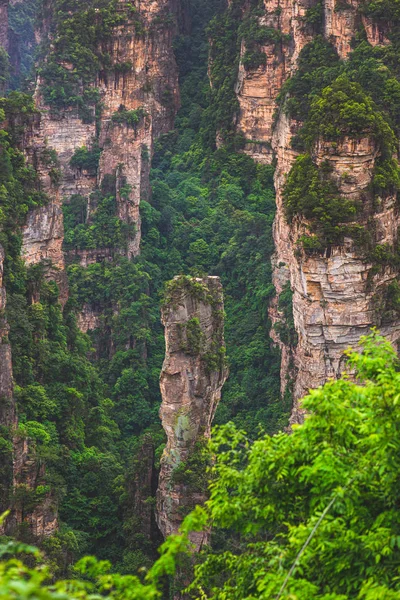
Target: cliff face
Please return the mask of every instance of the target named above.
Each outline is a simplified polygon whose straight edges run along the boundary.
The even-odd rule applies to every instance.
[[[306,224],[300,219],[288,226],[284,214],[282,192],[284,181],[293,163],[294,153],[287,154],[278,144],[279,132],[276,132],[277,156],[282,156],[276,176],[277,188],[277,213],[274,232],[276,246],[274,282],[279,296],[288,280],[293,291],[293,311],[298,340],[296,348],[289,349],[283,345],[282,382],[284,387],[290,377],[294,380],[293,391],[295,401],[291,423],[301,422],[304,416],[297,402],[311,389],[323,384],[330,378],[338,378],[345,369],[345,351],[350,347],[356,347],[361,336],[368,334],[372,326],[378,326],[383,334],[395,344],[400,337],[400,320],[394,313],[385,321],[379,307],[379,297],[385,294],[385,290],[398,274],[397,270],[388,266],[376,272],[372,263],[368,262],[349,237],[342,246],[332,247],[323,254],[310,254],[299,250],[299,239],[307,230]],[[330,144],[320,141],[315,148],[315,160],[320,163],[326,161],[331,166],[332,174],[340,185],[340,190],[343,198],[360,199],[370,184],[377,153],[374,143],[368,137],[357,140],[344,138],[334,151]],[[379,243],[393,245],[397,243],[399,217],[395,198],[391,197],[385,199],[373,217],[375,235]],[[367,209],[363,223],[371,228],[371,213]],[[271,311],[273,318],[280,319],[274,303]],[[281,129],[288,125],[284,122]]]
[[[62,203],[68,203],[73,193],[87,197],[87,220],[95,209],[90,202],[90,194],[100,187],[106,176],[116,177],[117,216],[125,223],[131,226],[126,249],[112,249],[131,257],[140,253],[140,224],[139,209],[140,199],[149,193],[149,172],[154,140],[172,127],[175,113],[179,103],[176,67],[171,43],[176,30],[176,8],[174,0],[142,1],[134,12],[135,18],[130,18],[131,4],[121,0],[117,10],[123,15],[128,15],[127,21],[114,28],[102,51],[107,53],[111,67],[98,72],[92,88],[98,90],[100,98],[96,120],[93,109],[91,118],[82,119],[75,108],[53,109],[45,104],[42,92],[44,81],[39,78],[35,97],[40,117],[25,141],[26,152],[40,172],[43,188],[51,198],[51,202],[30,214],[24,231],[23,255],[29,265],[50,258],[55,268],[53,274],[60,286],[62,300],[67,296],[66,282],[61,280],[64,269]],[[70,162],[77,149],[85,147],[90,151],[95,145],[101,152],[99,164],[95,173],[84,166],[71,167]],[[49,165],[48,154],[54,150],[57,154],[57,181],[54,182],[54,164]],[[140,111],[140,116],[133,126],[123,117],[133,111]],[[41,36],[50,28],[46,17]],[[73,67],[67,63],[61,63],[66,72]],[[48,8],[50,16],[53,9],[51,2]],[[121,119],[115,118],[120,113]]]
[[[13,439],[14,450],[13,455],[13,496],[10,515],[5,523],[4,532],[8,535],[14,536],[28,531],[36,541],[54,535],[58,528],[58,506],[53,494],[47,488],[45,464],[37,457],[35,447],[30,440],[18,436]],[[41,488],[44,492],[38,492]]]
[[[316,4],[315,0],[265,0],[265,15],[257,19],[259,26],[269,28],[278,32],[276,37],[271,36],[271,40],[261,44],[259,48],[259,52],[264,52],[266,57],[265,63],[254,70],[246,70],[241,60],[239,67],[239,73],[236,91],[240,107],[238,118],[237,129],[248,141],[244,150],[260,163],[271,163],[274,155],[271,143],[274,127],[274,115],[277,107],[276,100],[283,84],[294,70],[299,53],[302,48],[312,39],[313,29],[305,23],[305,16],[309,8]],[[247,49],[243,41],[241,51],[242,60]]]
[[[3,268],[5,256],[4,249],[0,245],[0,426],[11,427],[16,424],[16,414],[15,403],[13,399],[13,380],[12,365],[11,346],[8,337],[9,327],[5,316],[6,300],[6,291],[3,282]]]
[[[27,527],[31,535],[38,539],[52,535],[58,528],[57,507],[51,494],[45,491],[42,497],[32,501],[38,487],[46,485],[44,464],[36,457],[35,448],[27,438],[21,436],[17,431],[18,421],[14,396],[14,389],[11,346],[8,337],[9,327],[5,318],[6,298],[6,291],[3,285],[3,267],[5,255],[2,247],[0,247],[0,309],[1,313],[0,332],[0,426],[8,430],[8,434],[12,448],[9,455],[2,454],[2,463],[0,487],[0,506],[1,510],[11,509],[10,515],[0,529],[1,534],[14,535],[21,526]],[[6,482],[4,470],[9,462],[9,467],[7,471],[10,480]]]
[[[9,0],[1,0],[0,3],[0,45],[7,50],[8,48],[8,8]]]
[[[210,437],[211,426],[227,374],[224,359],[223,314],[223,303],[222,288],[218,277],[207,277],[203,279],[195,279],[178,277],[171,282],[162,314],[162,321],[165,327],[166,353],[160,380],[162,399],[160,414],[167,437],[167,444],[161,462],[161,468],[157,498],[157,523],[164,536],[177,532],[184,517],[195,505],[204,503],[206,496],[204,469],[204,441]],[[192,541],[198,549],[207,539],[207,533],[195,534]]]
[[[290,36],[290,41],[261,46],[266,55],[266,63],[253,71],[240,67],[237,90],[240,107],[238,129],[253,143],[247,143],[245,151],[261,162],[276,160],[275,178],[277,210],[274,228],[275,254],[273,261],[276,298],[272,303],[270,313],[276,329],[283,317],[279,298],[289,284],[293,294],[293,313],[298,342],[296,347],[290,346],[273,330],[273,338],[282,350],[281,382],[283,392],[291,382],[295,401],[291,422],[299,422],[304,417],[297,402],[309,389],[322,385],[328,378],[341,376],[345,365],[344,351],[350,346],[356,346],[360,337],[376,325],[393,343],[398,341],[400,335],[398,313],[384,313],[382,301],[388,286],[398,275],[397,269],[387,266],[377,270],[349,237],[343,244],[329,247],[324,253],[302,251],[299,238],[307,232],[309,223],[298,217],[288,224],[284,208],[283,193],[287,177],[299,153],[291,145],[302,124],[291,119],[282,111],[274,123],[272,116],[277,107],[276,99],[283,83],[296,69],[297,59],[302,49],[317,33],[307,22],[308,11],[316,6],[315,2],[266,2],[264,15],[258,22]],[[372,232],[375,243],[397,246],[399,218],[395,197],[391,196],[382,199],[378,208],[373,208],[369,190],[379,151],[374,141],[366,135],[354,140],[344,136],[338,145],[319,138],[311,153],[315,164],[328,167],[342,197],[363,203],[363,215],[359,222]],[[333,46],[342,60],[349,56],[357,30],[362,27],[371,46],[388,44],[387,31],[361,14],[358,0],[343,3],[333,0],[324,0],[323,5],[322,34]]]

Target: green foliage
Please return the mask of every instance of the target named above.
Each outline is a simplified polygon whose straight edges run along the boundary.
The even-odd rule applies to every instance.
[[[70,161],[70,165],[72,168],[76,168],[88,171],[88,173],[92,175],[96,175],[99,163],[101,152],[100,148],[96,144],[89,151],[85,146],[76,149]]]
[[[217,550],[206,549],[201,553],[187,592],[189,596],[219,599],[287,598],[332,600],[397,598],[399,594],[398,567],[400,549],[398,526],[398,502],[399,442],[397,436],[400,386],[397,354],[387,341],[374,333],[363,341],[362,353],[349,352],[350,368],[356,370],[358,382],[341,379],[312,392],[302,403],[309,415],[304,424],[296,427],[290,435],[283,433],[260,437],[255,443],[249,440],[246,433],[229,424],[215,431],[210,450],[215,458],[210,487],[211,496],[204,509],[196,508],[184,521],[179,535],[171,536],[161,547],[161,555],[141,581],[137,576],[112,574],[109,563],[89,557],[83,559],[74,567],[74,579],[50,581],[49,570],[41,565],[41,556],[34,548],[8,541],[0,543],[0,591],[5,598],[36,596],[42,598],[91,598],[98,594],[106,598],[161,598],[165,576],[174,576],[184,554],[190,549],[189,534],[213,525],[214,538],[228,530],[236,533],[238,542],[227,549]],[[175,484],[193,485],[203,492],[202,482],[196,475],[198,468],[205,469],[203,442],[188,460],[174,471]]]
[[[43,565],[43,557],[36,548],[11,541],[0,544],[0,555],[3,559],[0,563],[0,595],[4,600],[36,598],[43,600],[70,600],[78,598],[82,600],[92,600],[97,597],[112,600],[160,600],[163,596],[163,590],[166,577],[173,575],[180,556],[188,551],[190,544],[188,536],[190,531],[200,529],[205,521],[203,516],[199,510],[186,519],[180,535],[171,536],[159,551],[161,555],[143,579],[132,575],[120,575],[112,572],[111,565],[108,561],[99,561],[92,557],[85,557],[74,566],[73,573],[74,577],[67,580],[52,580],[52,574],[47,565]],[[55,549],[47,544],[53,554]]]
[[[277,44],[283,40],[284,36],[279,30],[261,25],[257,9],[254,9],[242,22],[238,31],[239,38],[244,40],[246,50],[242,58],[242,63],[247,70],[255,70],[259,67],[266,64],[266,53],[259,48],[265,46],[271,44]]]
[[[209,23],[207,33],[212,42],[210,50],[210,77],[212,84],[209,106],[206,110],[206,115],[208,126],[203,133],[204,143],[213,148],[215,144],[217,130],[222,139],[228,142],[235,143],[234,136],[233,117],[238,109],[238,102],[234,90],[238,72],[240,48],[239,26],[241,19],[241,2],[236,0],[230,4],[229,8],[219,15],[217,14]]]
[[[307,147],[311,148],[318,138],[333,142],[338,141],[345,136],[353,138],[368,137],[377,141],[382,151],[386,155],[394,152],[395,142],[395,137],[393,132],[382,115],[377,109],[370,97],[364,92],[360,84],[351,82],[346,75],[341,75],[329,86],[323,89],[320,95],[313,99],[311,103],[309,116],[301,135]]]
[[[191,354],[196,355],[200,353],[202,349],[203,335],[201,330],[200,323],[198,318],[192,318],[186,323],[185,328],[187,351]]]
[[[6,51],[3,47],[0,47],[0,92],[4,90],[8,83],[10,75],[10,70],[9,57]]]
[[[289,174],[284,190],[284,202],[286,217],[291,222],[297,214],[302,216],[310,222],[311,231],[318,236],[319,243],[324,247],[330,244],[340,244],[344,236],[351,234],[351,229],[345,223],[356,219],[357,207],[353,202],[342,197],[336,185],[329,177],[329,173],[324,173],[323,169],[317,167],[309,154],[299,156]],[[306,241],[305,248],[310,249]],[[315,248],[319,249],[318,243]]]
[[[200,439],[196,443],[189,455],[186,461],[182,462],[173,469],[171,476],[171,483],[174,485],[181,485],[186,487],[186,494],[207,493],[208,484],[207,471],[210,465],[210,454],[208,441],[204,439]]]
[[[324,16],[324,9],[322,1],[319,0],[316,4],[308,8],[305,17],[305,23],[314,27],[319,31],[322,27]]]
[[[294,148],[303,152],[307,150],[312,156],[317,140],[330,142],[333,149],[345,136],[357,139],[367,137],[374,142],[379,154],[375,164],[372,184],[367,192],[376,207],[380,206],[381,198],[396,193],[400,188],[400,172],[398,162],[393,156],[398,143],[395,133],[399,126],[400,95],[394,57],[397,51],[395,44],[389,48],[373,48],[364,42],[360,42],[346,63],[341,63],[330,45],[323,38],[318,37],[303,49],[299,58],[299,67],[296,73],[284,86],[280,97],[285,111],[292,117],[303,122],[303,126],[291,142]],[[375,252],[370,250],[372,237],[366,228],[355,224],[347,225],[357,214],[361,216],[362,205],[357,206],[341,197],[338,185],[333,181],[324,165],[318,168],[307,154],[298,158],[289,176],[285,192],[285,205],[287,217],[290,221],[297,215],[301,215],[309,221],[310,235],[302,235],[299,242],[306,251],[320,253],[330,244],[342,244],[344,236],[352,237],[357,245],[373,256]]]
[[[370,17],[374,19],[388,22],[395,21],[400,18],[400,4],[398,0],[364,0],[361,6],[361,10]]]
[[[123,106],[119,110],[112,115],[112,122],[119,124],[124,124],[131,128],[136,130],[138,125],[147,114],[147,113],[143,107],[139,107],[138,109],[127,111]]]
[[[0,242],[5,249],[7,265],[19,262],[21,243],[19,229],[24,223],[28,211],[42,205],[47,201],[46,197],[40,190],[37,174],[31,165],[26,164],[23,154],[17,149],[16,145],[20,138],[26,124],[28,124],[34,113],[32,97],[13,91],[7,98],[0,98],[0,124],[6,117],[7,129],[0,129]],[[8,277],[7,270],[4,277]],[[16,266],[17,272],[20,267]]]
[[[18,73],[12,73],[11,85],[12,89],[19,89],[26,80],[30,81],[33,77],[34,56],[36,45],[35,33],[36,17],[40,4],[40,0],[26,0],[23,2],[16,2],[8,5],[8,12],[9,26],[13,33],[14,37],[14,46],[17,42],[19,58]]]
[[[87,219],[87,199],[78,195],[72,196],[69,203],[63,205],[63,210],[66,231],[64,239],[64,246],[66,250],[78,250],[102,248],[109,248],[113,250],[126,248],[128,239],[133,233],[134,228],[125,223],[117,217],[117,208],[115,195],[105,195],[102,191],[91,193],[89,202],[93,210],[90,220]]]
[[[88,121],[94,120],[94,106],[99,100],[99,93],[93,86],[99,69],[114,69],[105,47],[115,27],[125,23],[131,18],[130,11],[123,12],[119,10],[117,0],[91,0],[83,5],[72,0],[57,0],[52,7],[52,21],[55,35],[50,45],[49,39],[44,41],[40,50],[40,56],[47,59],[42,63],[39,71],[43,80],[42,89],[44,100],[54,111],[73,105],[79,109],[81,117]],[[115,69],[120,70],[119,63]]]
[[[399,443],[397,434],[400,384],[397,355],[388,342],[374,334],[363,340],[363,353],[350,353],[350,367],[358,373],[358,384],[345,379],[327,384],[304,399],[303,404],[309,415],[303,425],[296,427],[291,435],[281,433],[272,437],[266,436],[251,444],[246,434],[229,425],[214,432],[212,451],[216,459],[207,511],[216,531],[234,530],[242,541],[239,549],[205,553],[202,564],[195,567],[196,577],[190,588],[194,597],[204,596],[211,599],[290,598],[306,599],[395,598],[399,597],[398,566],[400,557],[398,501]]]
[[[332,46],[321,36],[316,36],[311,42],[304,47],[300,54],[298,61],[298,67],[295,73],[283,86],[278,99],[283,104],[285,112],[295,119],[301,121],[305,121],[309,115],[311,101],[316,94],[333,81],[338,74],[339,66],[339,60],[336,52]]]
[[[279,294],[278,309],[282,312],[283,319],[276,323],[274,327],[278,334],[282,343],[289,347],[293,347],[297,345],[298,339],[297,333],[295,329],[293,311],[293,293],[291,289],[290,282],[287,282],[280,295]]]

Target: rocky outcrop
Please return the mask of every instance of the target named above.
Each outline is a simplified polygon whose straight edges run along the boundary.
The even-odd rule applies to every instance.
[[[45,466],[36,458],[34,445],[17,431],[18,422],[14,392],[11,345],[8,338],[9,328],[5,317],[6,299],[6,293],[3,283],[3,266],[5,255],[3,249],[0,245],[0,426],[3,432],[3,440],[9,439],[10,445],[10,451],[6,455],[3,448],[1,455],[0,484],[0,510],[10,509],[10,515],[0,528],[0,534],[14,535],[23,528],[32,536],[37,539],[52,535],[58,527],[56,505],[50,491],[46,488],[42,487],[43,491],[39,498],[37,491],[37,486],[45,486]]]
[[[14,449],[13,456],[13,494],[10,514],[5,525],[5,534],[33,539],[37,541],[55,534],[58,528],[58,504],[46,481],[46,472],[45,465],[37,455],[34,443],[22,435],[17,435],[13,442]]]
[[[291,419],[292,423],[302,422],[304,415],[298,401],[311,389],[323,384],[330,378],[340,377],[346,369],[345,351],[350,347],[356,347],[361,336],[368,334],[372,326],[379,326],[383,335],[396,344],[400,338],[400,318],[396,313],[384,316],[380,298],[384,297],[389,284],[398,276],[397,270],[388,266],[379,270],[365,258],[365,253],[348,237],[343,245],[330,247],[324,254],[307,252],[300,249],[299,239],[307,230],[307,224],[299,219],[288,226],[284,214],[282,192],[286,175],[290,170],[295,158],[295,152],[286,153],[286,142],[283,147],[279,146],[279,139],[290,139],[287,117],[282,117],[281,125],[282,129],[278,128],[274,142],[278,158],[278,167],[276,175],[277,199],[277,213],[274,230],[276,246],[274,281],[278,297],[288,280],[293,291],[293,311],[298,340],[297,348],[289,348],[281,344],[283,353],[282,370],[283,389],[289,379],[293,379],[294,406]],[[343,198],[364,202],[364,213],[359,222],[375,232],[375,243],[396,246],[398,239],[399,216],[396,199],[392,197],[384,199],[379,208],[374,211],[368,205],[368,189],[371,182],[377,151],[374,142],[368,138],[354,139],[345,138],[335,147],[321,140],[315,147],[314,159],[317,164],[324,162],[330,166]],[[276,300],[271,307],[272,318],[279,319]]]
[[[296,68],[297,56],[316,33],[307,24],[307,11],[317,5],[313,1],[265,0],[265,16],[258,16],[259,23],[290,36],[290,42],[269,44],[260,48],[266,55],[266,63],[253,72],[240,65],[237,90],[240,107],[237,129],[252,143],[247,143],[244,151],[260,162],[276,161],[275,179],[277,212],[274,226],[275,254],[273,258],[273,279],[277,294],[270,307],[270,314],[273,322],[272,337],[282,350],[281,379],[282,394],[291,384],[295,402],[291,422],[300,422],[304,417],[297,401],[310,390],[324,383],[328,378],[340,376],[345,368],[345,349],[356,346],[360,338],[376,325],[395,344],[400,338],[400,321],[396,312],[386,311],[383,299],[391,282],[395,280],[398,273],[389,266],[378,269],[365,259],[365,251],[356,247],[351,239],[345,239],[343,245],[329,248],[324,254],[305,252],[299,242],[299,237],[308,231],[308,224],[299,218],[287,224],[283,203],[283,192],[287,177],[298,155],[290,143],[302,124],[288,118],[283,112],[273,119],[278,110],[276,99],[285,80]],[[344,198],[361,202],[363,209],[359,222],[373,232],[374,242],[394,247],[398,242],[399,218],[396,199],[392,197],[382,199],[378,207],[373,207],[369,189],[378,152],[373,141],[366,136],[359,139],[344,138],[336,146],[319,139],[312,153],[316,164],[329,164],[332,176]],[[340,58],[347,59],[357,30],[363,26],[370,45],[389,44],[387,33],[382,24],[373,23],[360,12],[360,1],[323,0],[322,30],[325,37],[333,44]],[[278,299],[289,284],[293,293],[293,313],[298,342],[295,347],[282,342],[278,327],[284,319]],[[246,49],[242,43],[242,57]]]
[[[246,69],[243,64],[242,59],[246,50],[246,44],[242,43],[238,78],[236,90],[240,108],[238,116],[237,129],[246,139],[245,152],[261,163],[271,163],[273,158],[273,151],[271,145],[277,106],[276,101],[283,85],[295,67],[298,56],[302,48],[312,39],[313,29],[307,25],[305,20],[308,9],[316,4],[316,0],[264,0],[265,15],[257,18],[260,27],[267,27],[277,31],[276,40],[260,45],[259,51],[264,52],[266,57],[265,64],[254,70]]]
[[[358,9],[360,4],[360,0],[346,0],[344,3],[343,0],[325,0],[324,5],[324,33],[326,38],[333,44],[337,51],[339,56],[344,59],[348,56],[352,49],[351,45],[358,27],[360,19]]]
[[[129,257],[137,255],[140,249],[140,222],[139,209],[140,199],[149,193],[149,172],[154,140],[162,133],[170,130],[179,102],[177,74],[172,45],[176,29],[176,8],[174,0],[144,0],[134,13],[135,18],[128,17],[125,23],[115,28],[107,46],[110,63],[116,67],[99,72],[93,86],[99,90],[101,99],[101,114],[89,123],[81,119],[76,109],[70,108],[56,112],[44,103],[41,91],[42,82],[39,77],[35,98],[41,116],[26,142],[26,152],[37,164],[43,183],[43,187],[52,200],[47,205],[29,215],[24,232],[23,254],[28,264],[50,258],[57,269],[64,271],[64,259],[62,251],[63,223],[61,204],[75,193],[88,198],[88,219],[91,213],[89,196],[102,182],[107,175],[116,176],[117,216],[124,222],[132,226],[126,249],[117,249]],[[90,150],[97,143],[102,150],[97,175],[71,166],[70,161],[76,150],[84,146]],[[50,150],[57,153],[57,168],[60,174],[56,189],[49,176],[52,172],[40,158]],[[133,126],[123,119],[112,119],[119,111],[121,115],[131,111],[140,111],[142,118]],[[118,8],[122,14],[131,15],[131,4],[121,0]],[[118,65],[126,65],[122,73]],[[45,23],[44,30],[50,29]]]
[[[0,46],[7,50],[8,50],[8,42],[9,44],[8,35],[8,10],[9,0],[0,0]]]
[[[12,362],[11,347],[8,336],[9,331],[9,327],[7,323],[5,312],[6,306],[6,291],[3,282],[3,274],[5,254],[3,247],[0,245],[0,425],[6,427],[13,427],[16,423],[16,414],[15,403],[13,397],[13,381]]]
[[[162,399],[160,415],[167,437],[167,444],[161,460],[161,469],[157,494],[157,523],[164,537],[177,532],[184,517],[196,504],[202,504],[206,498],[206,485],[204,471],[204,441],[209,438],[212,423],[221,394],[221,389],[227,377],[227,369],[225,364],[223,328],[223,300],[222,287],[218,277],[207,277],[203,279],[194,279],[187,277],[177,277],[170,283],[162,313],[162,321],[165,327],[166,353],[160,379]],[[207,542],[208,532],[193,533],[192,541],[197,549]]]
[[[324,10],[324,35],[333,45],[336,49],[340,58],[346,59],[352,50],[352,46],[357,32],[360,28],[363,28],[369,43],[374,46],[389,43],[384,26],[374,22],[361,13],[360,9],[363,3],[362,0],[324,0],[323,6]]]
[[[97,311],[88,304],[84,304],[77,318],[77,323],[79,328],[83,333],[87,333],[88,331],[92,331],[96,329],[100,326],[101,318],[101,314],[97,309]]]

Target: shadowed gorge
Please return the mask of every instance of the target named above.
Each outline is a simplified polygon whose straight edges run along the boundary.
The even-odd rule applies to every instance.
[[[88,578],[86,592],[109,597],[240,600],[260,598],[393,600],[398,594],[389,556],[397,554],[395,490],[386,477],[396,479],[396,459],[390,464],[387,437],[369,421],[384,424],[392,411],[396,428],[397,352],[400,338],[399,163],[400,99],[400,3],[395,0],[0,0],[0,517],[0,556],[5,543],[18,553],[18,542],[39,546],[50,574],[38,587],[60,580]],[[301,548],[316,523],[329,541],[327,505],[345,556],[339,566],[311,542]],[[340,511],[367,568],[347,572],[354,548],[341,537]],[[290,571],[290,562],[299,553],[315,552],[323,566]],[[364,480],[365,465],[358,444],[372,460],[378,456],[385,469]],[[338,500],[354,483],[353,469],[362,469],[354,489],[367,491],[365,500]],[[370,449],[364,432],[378,436],[382,448]],[[35,577],[35,559],[26,562],[26,578]],[[351,510],[362,512],[360,530],[352,520]],[[271,577],[264,572],[263,559],[269,563]],[[380,378],[387,371],[387,388]]]

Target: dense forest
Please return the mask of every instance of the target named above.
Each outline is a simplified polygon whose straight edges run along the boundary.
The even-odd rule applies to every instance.
[[[398,221],[400,102],[400,3],[396,0],[334,1],[291,2],[290,33],[283,3],[254,0],[201,0],[134,2],[114,0],[30,0],[5,2],[8,26],[0,45],[0,254],[2,260],[0,306],[0,597],[11,598],[210,598],[221,599],[286,598],[335,600],[400,598],[399,575],[398,436],[399,363],[397,358],[400,306]],[[225,323],[225,341],[214,332],[208,352],[200,312],[178,329],[183,356],[199,359],[207,375],[229,369],[209,441],[207,431],[194,441],[184,461],[174,458],[169,490],[181,494],[180,529],[164,540],[159,525],[157,490],[169,431],[160,420],[160,374],[169,349],[159,313],[176,310],[174,294],[181,291]],[[340,368],[316,376],[321,363],[336,364],[329,327],[336,324],[334,308],[347,284],[355,304],[339,310],[350,317],[339,332]],[[219,277],[225,294],[223,315],[203,283],[209,275]],[[316,359],[307,345],[323,312],[323,353]],[[346,349],[359,343],[360,335],[346,332],[361,323],[365,335],[375,325],[383,331],[362,336],[358,353]],[[319,316],[302,323],[316,293]],[[193,542],[197,532],[206,532],[204,548]],[[302,389],[315,388],[297,408]],[[326,297],[318,275],[331,286]],[[209,501],[195,508],[206,489]],[[328,24],[344,21],[328,35]],[[355,271],[362,283],[347,282]],[[49,224],[50,235],[35,238]],[[187,442],[183,425],[178,443]]]

